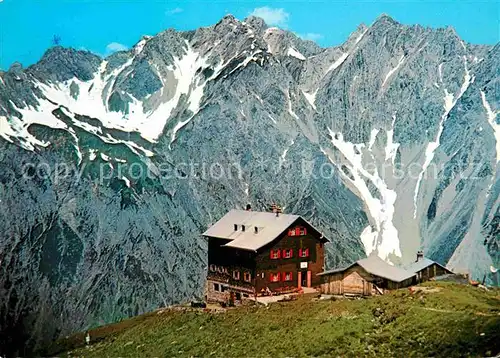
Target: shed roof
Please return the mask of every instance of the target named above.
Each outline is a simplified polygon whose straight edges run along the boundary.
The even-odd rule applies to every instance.
[[[278,217],[275,213],[240,210],[234,210],[230,211],[216,223],[203,233],[203,235],[213,237],[232,240],[223,246],[255,251],[276,239],[285,230],[297,220],[301,216],[288,214],[279,214]],[[245,225],[245,231],[241,230],[241,225]],[[234,230],[234,224],[238,225],[238,229]],[[257,226],[258,232],[254,231]]]
[[[393,266],[384,261],[376,255],[373,254],[368,257],[364,259],[359,260],[348,266],[344,268],[325,271],[318,275],[326,275],[335,273],[342,272],[356,265],[361,266],[364,270],[373,275],[387,279],[396,282],[400,282],[415,276],[415,273],[409,271],[395,266]]]
[[[440,264],[434,261],[424,257],[424,258],[412,263],[405,266],[404,268],[408,271],[415,273],[419,272],[424,269],[434,264],[435,264],[450,272],[447,268]]]

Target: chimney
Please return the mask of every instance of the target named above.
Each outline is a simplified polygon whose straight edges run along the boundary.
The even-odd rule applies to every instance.
[[[423,251],[419,250],[417,253],[417,257],[416,262],[418,262],[424,258],[424,254]]]
[[[255,234],[259,233],[258,232],[258,227],[256,226],[255,225],[254,230]]]
[[[276,211],[276,217],[279,217],[279,215],[282,211],[281,207],[277,206]]]
[[[246,206],[246,211],[251,211],[252,209],[251,210],[251,205],[249,202]]]
[[[277,206],[274,202],[271,206],[271,211],[274,213],[276,213],[277,209]]]

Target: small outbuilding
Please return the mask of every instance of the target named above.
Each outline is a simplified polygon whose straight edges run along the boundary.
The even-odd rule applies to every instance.
[[[442,265],[436,262],[425,257],[422,251],[417,252],[417,257],[416,261],[404,267],[406,270],[411,272],[416,275],[416,282],[418,283],[427,281],[432,278],[436,277],[450,274],[454,274],[454,273]]]
[[[335,295],[356,295],[367,296],[379,294],[383,294],[385,290],[396,289],[411,286],[415,279],[415,273],[406,270],[398,267],[392,266],[375,255],[371,255],[367,258],[359,260],[347,267],[339,269],[325,271],[319,274],[322,278],[321,293]]]

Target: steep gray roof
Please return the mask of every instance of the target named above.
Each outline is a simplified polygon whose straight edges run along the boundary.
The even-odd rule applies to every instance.
[[[451,272],[450,270],[438,263],[434,261],[424,257],[418,261],[405,266],[404,268],[408,271],[415,273],[416,273],[434,264],[436,264],[446,270]]]
[[[296,215],[284,214],[275,215],[275,213],[240,210],[231,210],[216,223],[203,233],[203,235],[213,237],[232,240],[223,246],[255,251],[269,243],[275,239],[301,216]],[[238,230],[234,230],[234,224],[238,225]],[[245,225],[245,231],[242,231],[242,225]],[[254,227],[258,227],[258,231],[256,234]]]
[[[396,282],[400,282],[412,277],[415,276],[415,273],[406,270],[389,264],[381,259],[373,254],[368,257],[364,259],[359,260],[347,267],[340,269],[336,269],[323,272],[318,275],[326,275],[334,273],[342,272],[356,265],[361,266],[364,270],[373,275],[387,279]]]

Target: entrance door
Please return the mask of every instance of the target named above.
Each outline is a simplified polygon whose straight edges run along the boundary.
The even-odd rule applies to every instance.
[[[307,276],[308,278],[307,272],[308,271],[301,271],[301,286],[304,287],[308,287],[308,283]]]

